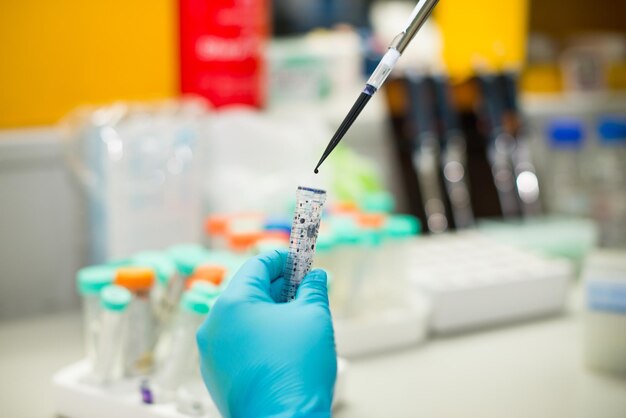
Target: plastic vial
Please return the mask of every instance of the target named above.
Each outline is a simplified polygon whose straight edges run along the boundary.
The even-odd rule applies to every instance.
[[[194,293],[204,298],[208,303],[210,307],[212,307],[221,293],[221,289],[213,284],[205,281],[197,281],[192,284],[190,288],[190,292]]]
[[[152,290],[151,297],[153,308],[158,319],[161,324],[166,322],[171,309],[168,308],[167,292],[172,282],[178,280],[176,265],[166,253],[157,251],[148,251],[137,254],[133,259],[133,264],[152,268],[155,272],[157,280]]]
[[[311,269],[315,252],[316,242],[319,230],[323,208],[326,198],[326,192],[322,190],[299,186],[296,193],[296,204],[289,241],[289,250],[283,273],[285,284],[279,296],[278,302],[290,302],[294,300],[301,281]]]
[[[164,358],[163,363],[159,364],[153,380],[150,385],[156,403],[165,402],[172,400],[179,386],[192,374],[194,369],[199,367],[199,358],[197,350],[195,335],[210,309],[208,299],[200,295],[195,291],[186,291],[181,300],[179,312],[172,331],[172,337],[168,353]]]
[[[343,215],[341,216],[336,216],[330,219],[331,227],[336,238],[335,257],[335,271],[333,275],[333,291],[330,296],[331,298],[330,302],[334,312],[339,315],[344,315],[346,311],[350,298],[351,287],[355,276],[359,273],[360,268],[359,263],[365,243],[365,236],[353,217]]]
[[[592,189],[593,197],[593,217],[598,221],[600,229],[600,245],[607,247],[618,247],[626,245],[626,118],[605,116],[599,119],[598,129],[599,146],[596,150],[594,157],[594,180]]]
[[[387,219],[383,229],[385,236],[383,247],[384,258],[386,261],[388,273],[395,279],[400,280],[405,280],[408,278],[410,250],[411,244],[420,231],[421,227],[419,219],[411,215],[396,214],[398,215],[390,215]]]
[[[157,335],[157,322],[151,305],[150,293],[155,280],[154,270],[144,267],[127,267],[118,269],[115,279],[115,284],[126,288],[131,292],[133,297],[128,310],[128,329],[123,344],[124,376],[140,376],[148,374],[152,371],[154,361],[153,356]]]
[[[102,384],[109,384],[122,377],[123,369],[122,347],[124,336],[126,332],[127,311],[133,295],[125,288],[120,286],[112,285],[104,288],[100,295],[101,312],[100,319],[100,331],[97,349],[97,357],[92,369],[92,376],[95,383]]]
[[[386,219],[386,215],[379,213],[365,213],[358,216],[358,223],[363,235],[363,245],[359,260],[357,263],[358,267],[353,276],[349,297],[350,301],[346,311],[348,315],[354,314],[359,308],[363,307],[369,310],[375,304],[386,298],[388,289],[384,282],[388,276],[388,272],[382,249],[384,236],[383,229]],[[378,284],[382,281],[382,286]]]
[[[551,150],[551,160],[549,176],[549,191],[547,195],[550,200],[550,208],[557,213],[584,216],[589,214],[589,200],[585,192],[585,186],[584,177],[581,168],[583,166],[584,128],[583,122],[577,119],[563,119],[552,120],[548,127],[548,137]]]
[[[177,270],[177,274],[175,279],[171,280],[167,289],[163,302],[163,309],[165,312],[165,324],[168,324],[173,317],[178,308],[182,294],[186,287],[186,281],[194,272],[198,266],[208,261],[211,253],[201,246],[193,244],[181,244],[168,249],[168,254],[175,263]]]
[[[583,273],[586,297],[586,310],[584,318],[585,330],[585,356],[587,365],[591,368],[611,373],[626,375],[626,250],[605,250],[591,255],[587,261]]]
[[[83,311],[83,332],[85,355],[89,364],[93,367],[96,357],[96,350],[98,338],[100,305],[99,299],[101,290],[112,283],[115,275],[115,268],[108,266],[91,266],[80,270],[77,275],[77,284],[79,292],[82,297]]]

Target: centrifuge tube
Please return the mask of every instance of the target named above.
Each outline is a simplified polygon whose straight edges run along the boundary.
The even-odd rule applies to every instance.
[[[296,195],[296,208],[291,230],[289,251],[283,274],[285,284],[279,298],[279,302],[289,302],[295,299],[298,286],[304,277],[311,269],[319,229],[323,206],[326,199],[326,191],[305,187],[298,187]]]

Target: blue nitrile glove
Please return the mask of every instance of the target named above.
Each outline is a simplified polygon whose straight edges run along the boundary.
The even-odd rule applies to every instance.
[[[203,379],[222,415],[227,418],[254,417],[330,417],[333,392],[337,369],[335,344],[327,293],[326,272],[315,269],[305,277],[298,290],[296,300],[290,303],[275,303],[283,283],[282,272],[287,255],[285,251],[277,250],[252,258],[239,270],[218,300],[197,334]]]

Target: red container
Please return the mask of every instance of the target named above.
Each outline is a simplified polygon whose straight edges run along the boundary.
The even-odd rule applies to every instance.
[[[206,98],[216,107],[231,105],[248,105],[259,108],[264,104],[266,79],[265,74],[265,49],[269,31],[269,0],[179,0],[180,38],[180,70],[181,90],[183,94],[197,94]]]

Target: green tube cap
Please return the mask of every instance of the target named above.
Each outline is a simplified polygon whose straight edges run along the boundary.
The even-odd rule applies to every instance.
[[[198,281],[193,283],[190,290],[198,295],[210,300],[216,298],[220,295],[221,291],[219,287],[214,285],[211,283],[203,281]]]
[[[186,277],[191,275],[197,266],[205,262],[209,259],[209,252],[202,246],[194,244],[183,244],[172,247],[168,249],[168,253],[175,265],[179,273]]]
[[[78,271],[76,280],[79,293],[83,295],[97,295],[104,287],[113,283],[116,269],[115,267],[106,265],[99,265],[97,266],[92,266],[84,268]]]
[[[166,286],[169,280],[176,272],[176,265],[169,256],[165,253],[157,251],[147,251],[137,254],[133,259],[133,264],[139,266],[151,267],[155,272],[159,283],[164,286]]]
[[[359,206],[364,212],[373,213],[389,213],[393,211],[395,207],[395,200],[393,196],[387,192],[381,191],[379,192],[374,192],[365,194],[359,201]]]
[[[393,215],[389,216],[385,224],[384,229],[385,236],[391,239],[406,239],[418,235],[421,231],[421,224],[418,218],[410,215]]]
[[[109,285],[103,289],[100,295],[100,300],[102,308],[110,311],[121,312],[127,308],[132,299],[132,296],[129,290],[123,287],[115,285]]]
[[[210,304],[208,299],[200,295],[194,291],[188,291],[183,294],[181,301],[181,308],[184,310],[195,314],[204,315],[208,314],[210,308]]]

